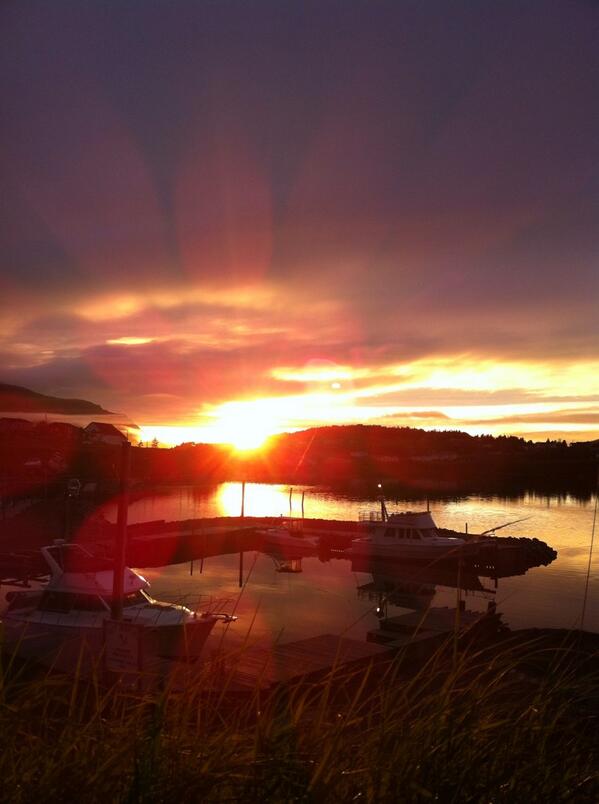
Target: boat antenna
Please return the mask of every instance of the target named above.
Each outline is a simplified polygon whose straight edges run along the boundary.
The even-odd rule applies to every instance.
[[[501,524],[493,527],[484,531],[479,535],[483,536],[488,535],[494,533],[495,531],[509,526],[526,520],[531,518],[532,514],[528,516],[524,517]]]
[[[386,507],[384,495],[380,494],[378,497],[381,507],[381,518],[384,523],[388,520],[388,513]],[[378,487],[381,488],[381,484],[378,484]]]

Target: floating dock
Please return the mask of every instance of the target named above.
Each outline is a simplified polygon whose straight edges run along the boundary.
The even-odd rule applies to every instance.
[[[354,539],[366,533],[367,523],[354,521],[311,519],[284,519],[276,517],[216,517],[210,518],[176,521],[157,520],[128,526],[127,564],[131,566],[146,567],[159,566],[215,556],[262,549],[266,540],[260,531],[281,524],[289,525],[299,534],[318,539],[320,557],[324,560],[335,558],[350,558],[348,549]],[[485,541],[476,557],[467,559],[469,566],[484,576],[496,576],[520,574],[532,566],[550,563],[556,556],[556,552],[543,542],[534,538],[496,537]],[[0,553],[0,583],[14,584],[34,578],[45,569],[40,556],[31,550],[21,550],[10,553]],[[104,557],[113,555],[116,525],[107,522],[101,530],[95,527],[87,533],[84,526],[77,532],[77,540],[93,553]],[[471,540],[476,536],[441,530]]]
[[[382,619],[379,624],[379,628],[368,631],[367,640],[384,646],[393,651],[403,651],[410,659],[421,660],[442,646],[451,637],[456,635],[461,639],[470,633],[474,633],[486,628],[496,629],[499,622],[498,616],[494,611],[483,613],[445,607],[432,607],[422,611],[415,611]]]

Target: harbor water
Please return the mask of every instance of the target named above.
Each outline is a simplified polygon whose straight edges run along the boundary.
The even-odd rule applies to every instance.
[[[387,615],[430,606],[456,606],[458,592],[453,581],[400,563],[384,567],[355,567],[350,560],[336,558],[326,561],[316,556],[304,557],[295,572],[282,572],[280,555],[252,551],[244,554],[242,567],[239,554],[217,556],[193,562],[143,570],[156,597],[194,601],[199,596],[236,611],[255,639],[294,640],[331,632],[361,639],[376,626],[383,606]],[[591,556],[589,583],[585,602],[595,501],[563,497],[542,497],[526,494],[517,498],[479,497],[428,500],[387,499],[388,511],[423,510],[429,505],[437,526],[479,533],[511,522],[515,523],[498,531],[498,535],[538,537],[557,551],[557,558],[549,565],[529,568],[524,574],[496,579],[482,575],[463,581],[461,595],[467,610],[484,612],[493,601],[504,622],[512,628],[580,628],[599,632],[599,555]],[[247,484],[245,490],[245,515],[302,517],[302,496],[305,517],[356,521],[363,512],[378,509],[379,502],[311,487],[290,488],[284,485]],[[242,488],[240,483],[225,483],[215,487],[176,487],[131,499],[128,521],[179,520],[216,516],[239,516],[241,509]],[[115,522],[116,505],[107,504],[103,514]]]

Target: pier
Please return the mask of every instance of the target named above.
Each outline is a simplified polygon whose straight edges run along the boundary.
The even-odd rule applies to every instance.
[[[259,532],[273,526],[284,525],[299,535],[318,539],[318,555],[324,560],[336,558],[351,558],[348,550],[353,539],[366,535],[368,523],[358,521],[248,516],[244,517],[217,517],[170,521],[160,520],[131,524],[127,528],[127,564],[140,567],[154,567],[228,554],[262,549],[265,537]],[[545,543],[535,538],[496,537],[487,540],[475,557],[468,560],[468,567],[482,575],[491,577],[523,573],[531,566],[550,563],[557,554]],[[24,544],[22,548],[0,553],[0,584],[16,585],[44,574],[44,563],[36,547]],[[102,557],[112,556],[117,525],[107,522],[89,527],[83,526],[77,532],[76,539],[91,552]],[[440,530],[445,534],[453,534],[470,541],[475,539],[476,535]]]

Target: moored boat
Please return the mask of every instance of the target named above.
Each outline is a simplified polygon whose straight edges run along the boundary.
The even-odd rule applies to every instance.
[[[259,529],[255,532],[261,538],[264,551],[270,553],[274,552],[288,558],[314,555],[318,552],[319,540],[315,537],[303,536],[299,530],[291,531],[291,525],[281,525],[263,529]]]
[[[90,653],[99,655],[104,645],[105,627],[111,618],[114,572],[112,561],[93,556],[79,545],[59,542],[41,549],[48,566],[50,578],[41,589],[10,592],[7,596],[8,608],[2,616],[4,646],[15,650],[22,656],[44,661],[62,650],[72,653],[84,646]],[[197,658],[214,626],[219,620],[230,621],[235,618],[228,615],[207,611],[198,613],[184,606],[155,600],[149,593],[150,584],[143,576],[129,568],[124,568],[121,622],[139,627],[142,651],[145,656],[160,658]]]
[[[425,560],[430,561],[472,556],[477,553],[479,545],[475,542],[468,542],[461,537],[441,534],[429,512],[414,512],[409,511],[387,515],[380,521],[369,522],[369,536],[355,539],[352,543],[349,552],[352,557],[362,557],[380,559],[403,559],[413,561]]]

